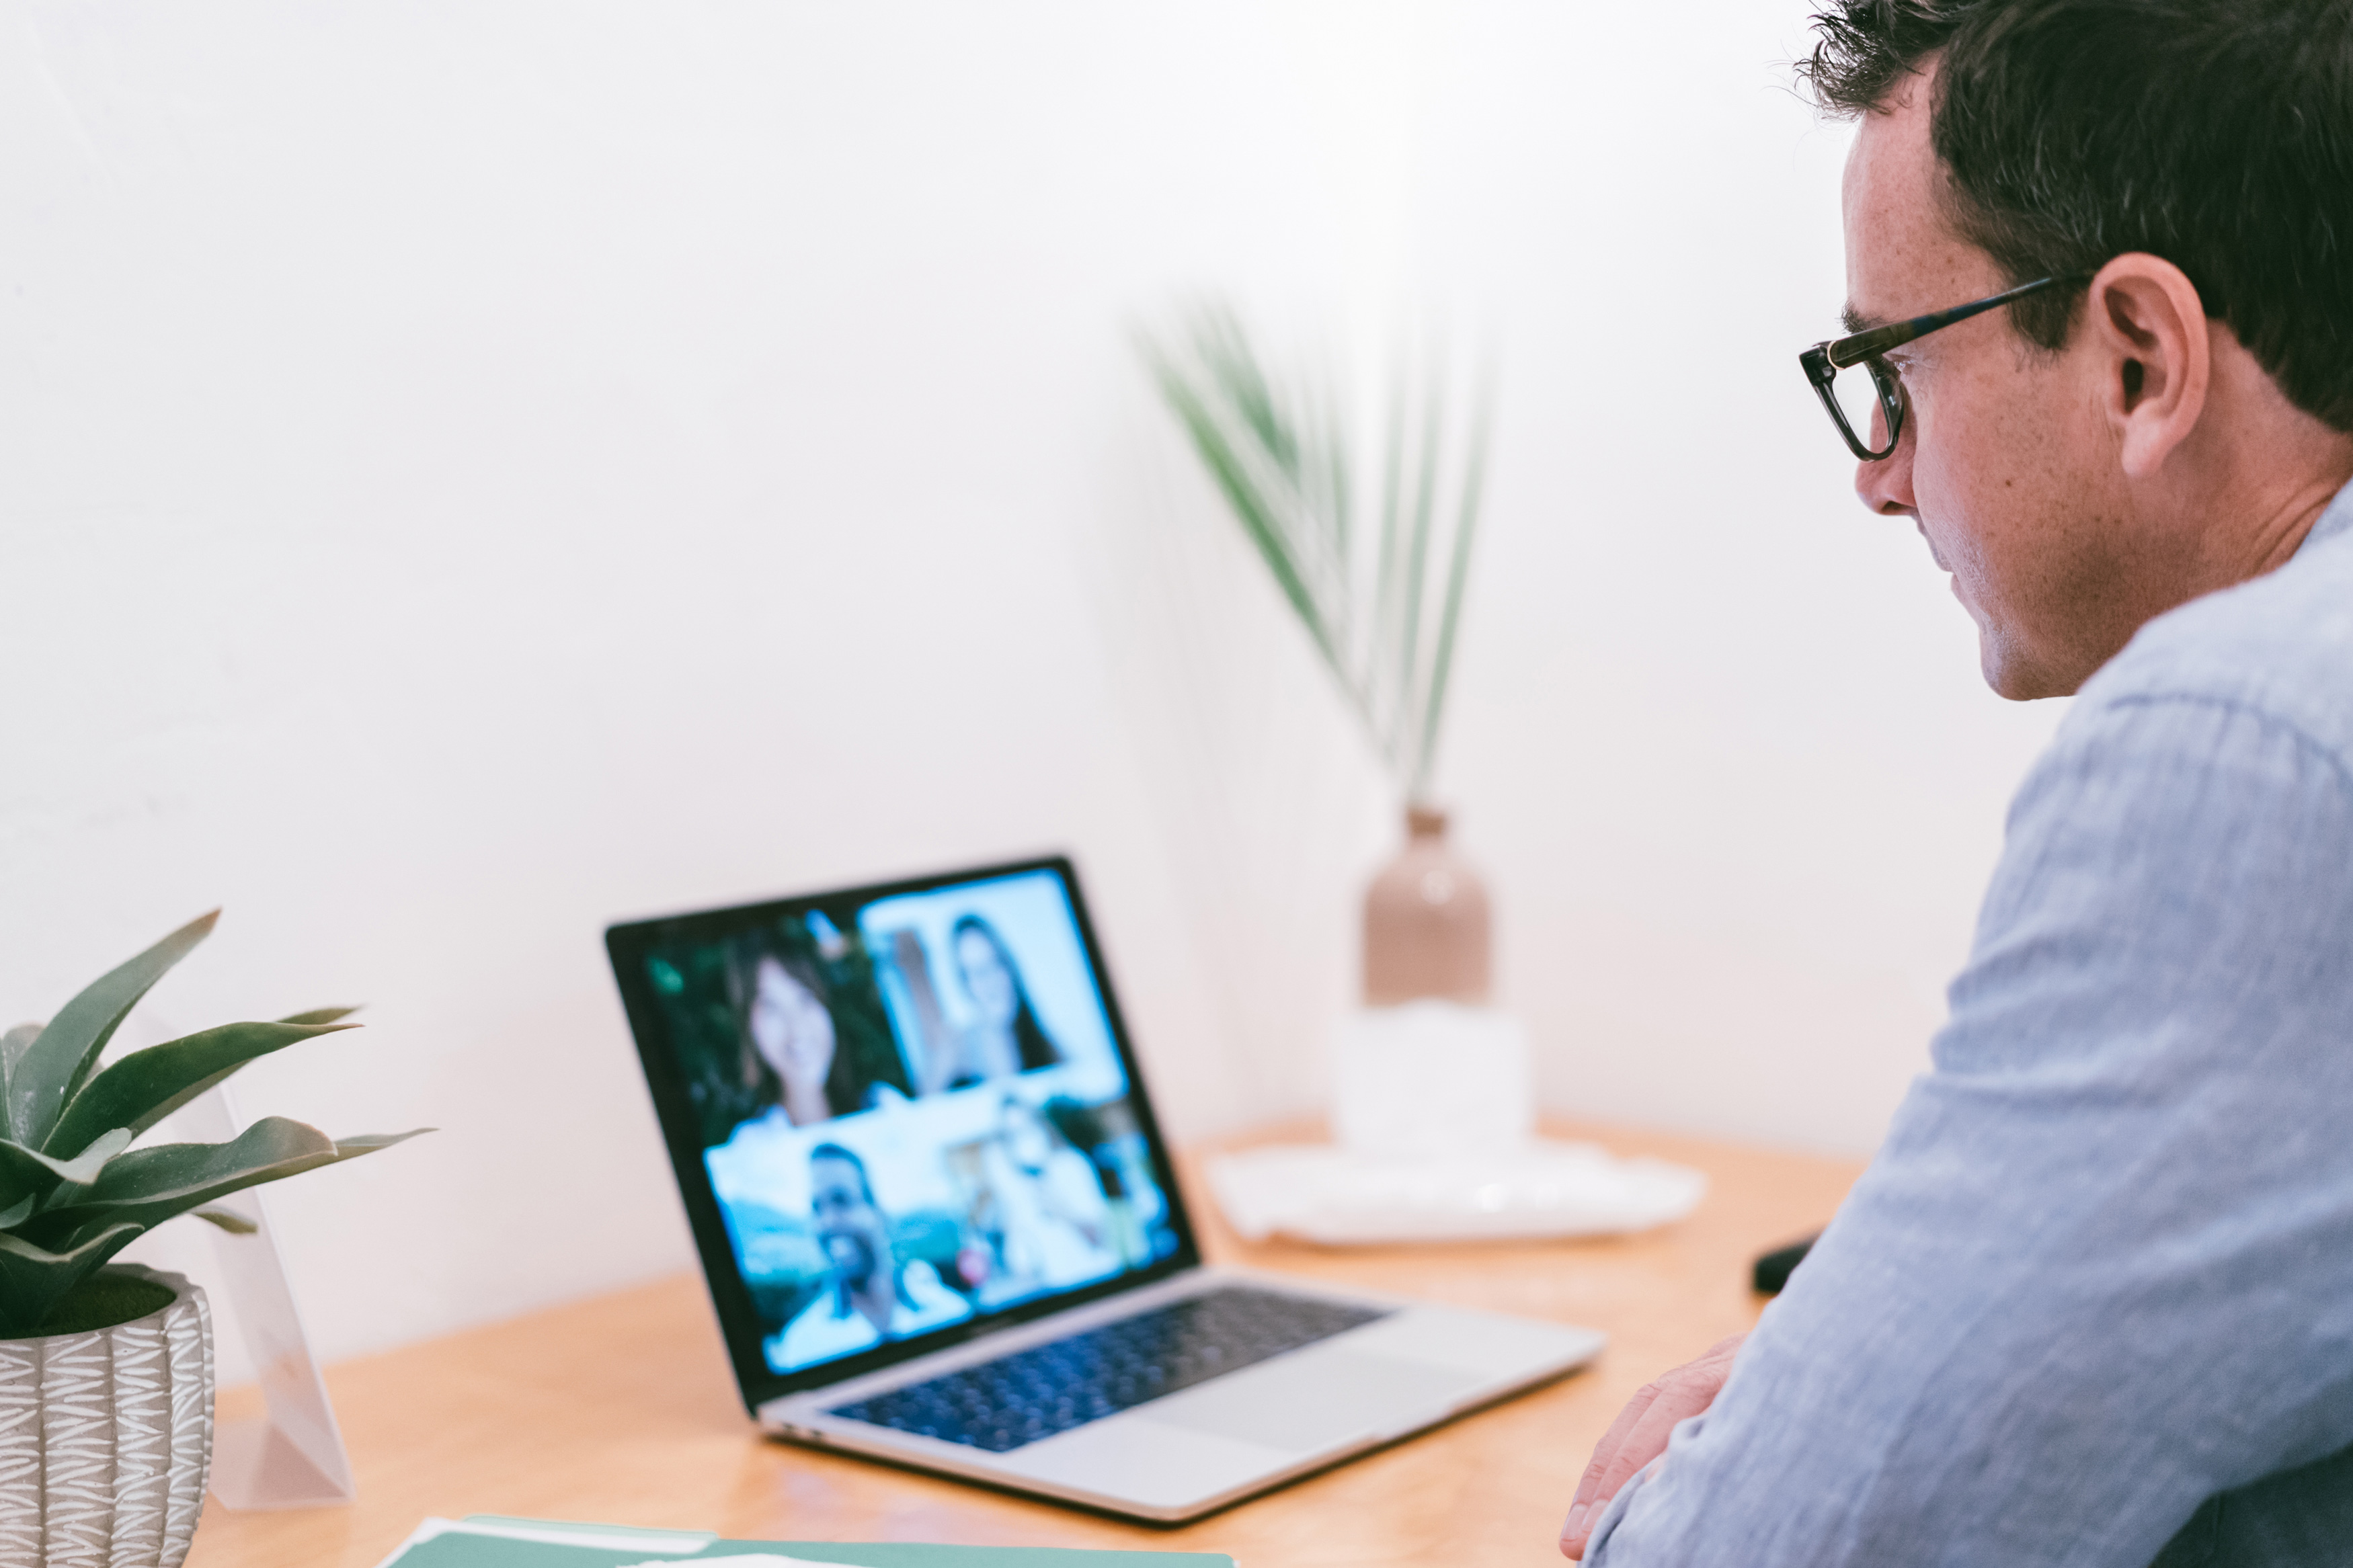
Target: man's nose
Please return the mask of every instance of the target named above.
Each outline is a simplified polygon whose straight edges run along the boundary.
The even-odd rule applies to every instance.
[[[1860,500],[1873,512],[1888,516],[1915,516],[1916,509],[1912,485],[1915,435],[1908,423],[1894,451],[1882,460],[1859,462],[1853,485]]]

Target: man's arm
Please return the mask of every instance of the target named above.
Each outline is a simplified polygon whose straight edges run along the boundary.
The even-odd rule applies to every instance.
[[[1712,1408],[1678,1430],[1663,1462],[1600,1511],[1587,1560],[1596,1568],[1681,1564],[2147,1563],[2204,1497],[2353,1444],[2353,793],[2336,758],[2277,720],[2220,702],[2126,700],[2078,711],[2021,795],[1970,963],[1952,990],[1953,1016],[1873,1167],[1745,1347]]]

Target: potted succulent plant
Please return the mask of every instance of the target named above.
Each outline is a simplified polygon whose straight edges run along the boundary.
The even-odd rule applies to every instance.
[[[207,1206],[227,1194],[385,1147],[415,1133],[337,1140],[286,1118],[265,1117],[228,1143],[132,1145],[166,1116],[259,1057],[340,1027],[350,1008],[323,1009],[272,1022],[236,1022],[100,1062],[119,1025],[155,982],[213,929],[217,911],[195,921],[85,988],[45,1026],[25,1025],[0,1037],[0,1563],[175,1568],[187,1552],[201,1508],[212,1447],[213,1360],[209,1313],[201,1290],[180,1276],[109,1261],[147,1229],[189,1211],[234,1231],[252,1228],[235,1213]]]

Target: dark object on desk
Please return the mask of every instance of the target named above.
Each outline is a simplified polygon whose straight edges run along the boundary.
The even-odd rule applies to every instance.
[[[1820,1237],[1819,1233],[1758,1257],[1753,1266],[1753,1289],[1759,1294],[1777,1295],[1784,1289],[1791,1273],[1803,1259]]]

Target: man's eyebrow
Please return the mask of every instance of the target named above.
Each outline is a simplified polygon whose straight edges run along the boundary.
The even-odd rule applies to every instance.
[[[1851,303],[1842,308],[1841,319],[1849,334],[1857,334],[1873,329],[1884,323],[1862,313]]]

